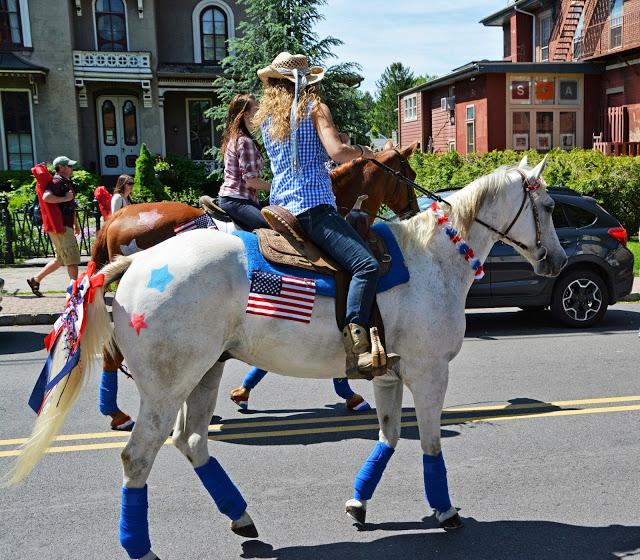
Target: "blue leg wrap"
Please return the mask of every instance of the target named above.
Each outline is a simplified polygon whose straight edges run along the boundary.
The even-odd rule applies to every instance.
[[[248,371],[243,380],[242,386],[246,389],[252,390],[258,384],[259,384],[267,373],[267,371],[262,369],[256,368],[255,367]]]
[[[395,449],[382,442],[378,442],[356,476],[354,484],[354,498],[360,500],[370,500],[380,480],[388,462]]]
[[[147,492],[147,485],[142,488],[122,488],[121,503],[120,526],[120,543],[132,559],[137,559],[141,558],[150,551],[151,547],[149,535],[147,513],[148,509]]]
[[[350,399],[354,394],[354,393],[349,384],[347,378],[333,378],[334,389],[336,394],[345,400]]]
[[[449,496],[446,469],[442,452],[435,456],[423,454],[423,464],[425,492],[428,503],[431,507],[439,512],[445,512],[451,508],[451,502]]]
[[[244,513],[247,507],[246,502],[219,462],[215,458],[210,457],[209,462],[202,466],[194,469],[196,473],[213,499],[219,511],[227,516],[233,521],[239,519]]]
[[[118,411],[117,400],[118,380],[117,371],[109,371],[103,370],[99,390],[99,409],[102,414],[106,416],[114,413]]]

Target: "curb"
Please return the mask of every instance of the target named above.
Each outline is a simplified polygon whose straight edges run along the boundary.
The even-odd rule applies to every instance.
[[[61,313],[39,313],[37,314],[28,314],[10,315],[6,316],[0,314],[0,327],[7,326],[47,325],[53,325]]]

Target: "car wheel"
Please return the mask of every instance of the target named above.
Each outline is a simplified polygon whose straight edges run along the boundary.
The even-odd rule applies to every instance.
[[[544,311],[547,307],[543,305],[534,305],[532,306],[520,306],[519,308],[524,311],[530,313],[534,313]]]
[[[554,318],[566,325],[574,327],[589,327],[599,322],[603,317],[608,306],[608,291],[604,280],[596,273],[585,270],[576,270],[559,279],[554,287],[551,304],[551,311]]]

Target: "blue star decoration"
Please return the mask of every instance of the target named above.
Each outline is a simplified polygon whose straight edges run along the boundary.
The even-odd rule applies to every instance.
[[[156,269],[152,269],[150,279],[147,285],[148,288],[154,288],[163,293],[167,286],[175,277],[170,273],[168,269],[168,265],[164,265],[166,266]]]

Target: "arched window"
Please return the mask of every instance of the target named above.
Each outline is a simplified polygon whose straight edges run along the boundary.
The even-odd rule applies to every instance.
[[[201,64],[219,64],[229,54],[228,41],[235,37],[235,20],[234,13],[228,3],[223,0],[200,0],[193,9],[192,19],[194,62]]]
[[[95,19],[97,43],[98,50],[109,51],[124,51],[128,50],[127,41],[126,16],[126,7],[123,0],[96,0],[95,7]]]
[[[226,15],[220,8],[214,7],[208,7],[201,12],[200,17],[200,26],[202,57],[202,62],[206,63],[219,64],[227,55],[227,44],[228,36],[227,19]]]

